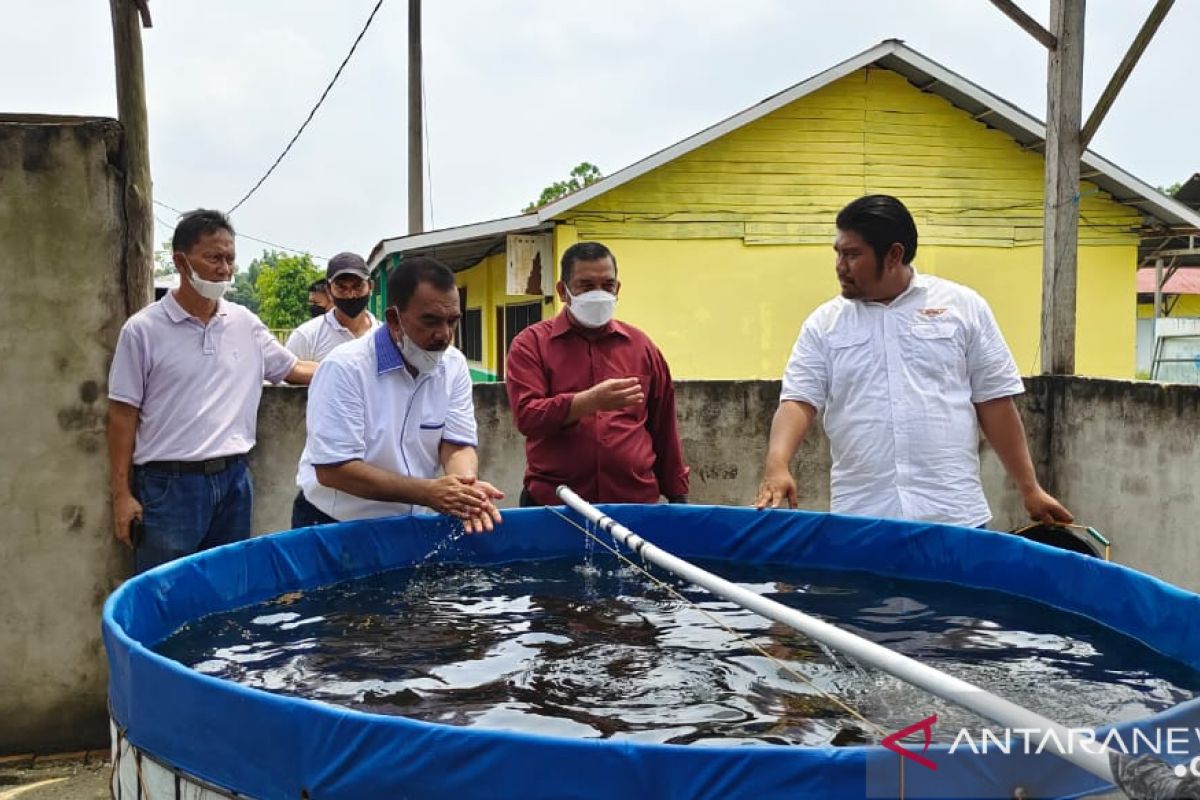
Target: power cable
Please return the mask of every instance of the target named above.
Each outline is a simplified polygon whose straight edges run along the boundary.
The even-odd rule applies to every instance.
[[[253,236],[245,233],[239,232],[237,236],[266,245],[271,247],[300,255],[307,255],[316,260],[328,261],[328,257],[314,254],[307,250],[303,250],[283,245]],[[154,204],[160,206],[180,215],[187,213],[158,200],[153,200]],[[155,215],[155,220],[166,229],[173,231],[174,227]]]
[[[227,213],[231,215],[252,196],[273,172],[290,150],[311,121],[338,80],[344,69],[355,52],[358,45],[369,28],[384,0],[377,0],[375,5],[364,25],[355,39],[349,51],[337,69],[333,77],[304,121],[288,143],[282,152],[266,172],[254,185]]]

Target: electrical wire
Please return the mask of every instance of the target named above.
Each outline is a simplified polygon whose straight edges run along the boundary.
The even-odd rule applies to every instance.
[[[239,232],[237,236],[243,238],[281,250],[301,255],[307,255],[315,260],[328,261],[328,257],[320,255],[316,255],[307,250],[303,250],[283,245],[253,236],[245,233]],[[160,201],[156,200],[153,203],[181,215],[186,213],[172,206]],[[174,231],[174,226],[164,221],[155,214],[155,220],[161,225],[168,230]]]
[[[337,69],[333,77],[322,93],[314,106],[282,152],[266,172],[251,188],[227,213],[231,215],[257,191],[278,166],[296,142],[313,118],[340,77],[344,69],[355,52],[360,42],[372,23],[384,0],[377,1],[364,25],[355,39],[349,51]]]

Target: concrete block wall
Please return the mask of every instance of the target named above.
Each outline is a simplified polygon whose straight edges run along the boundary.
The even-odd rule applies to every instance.
[[[1074,378],[1041,377],[1026,379],[1027,391],[1018,401],[1035,467],[1044,486],[1066,503],[1082,523],[1092,525],[1113,540],[1113,559],[1195,591],[1200,587],[1200,488],[1196,482],[1197,433],[1200,429],[1200,387]],[[685,454],[692,468],[692,501],[698,503],[748,505],[755,494],[780,385],[775,381],[688,381],[677,384],[677,410]],[[304,388],[266,389],[259,417],[259,444],[251,459],[256,481],[256,532],[287,529],[294,490],[295,467],[304,443]],[[514,427],[503,384],[480,384],[475,387],[476,414],[480,433],[480,474],[508,493],[503,505],[515,505],[525,469],[523,439]],[[829,442],[818,425],[805,442],[793,464],[803,509],[829,509]],[[993,512],[992,529],[1009,531],[1028,522],[1021,500],[989,446],[980,444],[983,485]]]
[[[128,571],[127,558],[111,536],[105,423],[107,372],[116,335],[125,317],[120,262],[124,235],[120,177],[113,165],[121,133],[113,120],[0,115],[0,286],[4,287],[5,309],[0,326],[0,415],[4,430],[4,454],[0,461],[0,505],[3,509],[0,561],[5,570],[0,592],[0,753],[71,750],[107,741],[106,672],[98,618],[105,598]]]
[[[698,504],[750,505],[757,489],[770,428],[780,389],[779,381],[688,381],[677,384],[677,412],[685,455],[691,467],[691,499]],[[295,468],[304,445],[306,389],[294,387],[266,388],[259,415],[258,446],[249,460],[255,476],[256,494],[255,532],[286,530],[295,489]],[[507,493],[503,506],[515,506],[524,474],[524,439],[515,428],[503,384],[476,384],[474,394],[480,439],[480,475]],[[800,507],[813,510],[829,510],[829,443],[818,423],[799,450],[793,466],[797,478]],[[996,526],[1020,524],[1024,514],[1017,494],[1008,485],[1001,466],[987,447],[980,445],[985,488],[996,513]],[[1040,459],[1045,443],[1044,416],[1036,382],[1022,407],[1035,459]]]

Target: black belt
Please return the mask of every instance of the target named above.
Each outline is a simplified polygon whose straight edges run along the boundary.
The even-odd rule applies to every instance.
[[[157,461],[147,462],[138,466],[148,469],[176,474],[204,474],[209,475],[219,473],[239,462],[244,460],[245,455],[234,455],[201,461]]]

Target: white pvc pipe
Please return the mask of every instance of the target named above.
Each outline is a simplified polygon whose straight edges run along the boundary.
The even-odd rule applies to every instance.
[[[801,631],[813,639],[1010,729],[1026,731],[1062,758],[1110,783],[1116,783],[1105,747],[1077,729],[1069,729],[1038,714],[971,684],[725,580],[657,547],[602,513],[565,486],[559,486],[556,494],[568,506],[647,561],[762,616]]]

